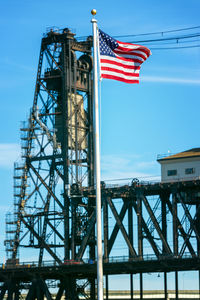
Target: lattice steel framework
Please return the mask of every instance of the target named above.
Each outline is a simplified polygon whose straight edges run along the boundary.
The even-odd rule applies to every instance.
[[[13,263],[17,258],[19,246],[33,249],[37,251],[39,266],[44,259],[53,258],[58,265],[67,260],[81,260],[86,248],[83,244],[83,236],[89,220],[94,217],[94,209],[89,198],[79,197],[81,187],[90,187],[94,185],[93,164],[93,118],[92,85],[91,73],[92,69],[91,46],[91,38],[84,42],[78,42],[68,28],[61,31],[50,30],[42,40],[37,74],[37,78],[33,104],[28,122],[24,122],[21,129],[22,151],[22,163],[15,165],[14,184],[14,219],[7,219],[7,237],[5,242],[9,261]],[[95,239],[86,242],[89,249],[89,258],[94,259]]]
[[[143,184],[136,182],[129,186],[107,188],[102,183],[102,192],[104,235],[104,264],[105,286],[105,296],[108,300],[109,282],[110,276],[116,274],[130,274],[130,299],[133,299],[134,274],[140,274],[140,299],[143,299],[143,274],[158,272],[164,274],[164,291],[166,300],[168,292],[167,284],[168,272],[175,272],[175,287],[176,299],[178,299],[179,284],[178,271],[200,270],[200,231],[199,227],[200,213],[200,180],[193,181],[151,184]],[[60,300],[64,290],[66,299],[95,299],[95,290],[91,291],[96,286],[91,284],[96,276],[96,265],[84,260],[84,263],[79,265],[75,264],[46,265],[46,267],[14,265],[0,271],[0,280],[3,284],[0,295],[2,300],[7,290],[11,295],[17,294],[26,285],[28,289],[27,299],[41,299],[45,296],[51,299],[48,287],[48,280],[52,279],[57,280],[59,288],[55,299]],[[93,216],[88,222],[84,238],[86,245],[92,235],[95,221]],[[87,198],[92,198],[95,194],[93,189],[83,188],[80,193],[80,197]],[[123,251],[117,249],[119,241],[123,243]],[[86,280],[80,285],[76,284],[78,280]]]

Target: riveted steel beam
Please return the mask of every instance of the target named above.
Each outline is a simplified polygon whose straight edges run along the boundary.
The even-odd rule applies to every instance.
[[[124,226],[121,219],[120,218],[119,214],[118,214],[116,209],[111,199],[109,198],[107,198],[108,203],[115,218],[117,224],[119,228],[120,229],[122,234],[129,249],[131,255],[136,257],[137,255],[137,254],[134,248],[129,239],[128,235]]]

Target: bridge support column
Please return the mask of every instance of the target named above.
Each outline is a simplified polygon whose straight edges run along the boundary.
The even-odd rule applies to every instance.
[[[12,278],[13,279],[6,280],[2,287],[1,288],[0,296],[0,300],[6,299],[5,298],[6,291],[8,293],[7,295],[7,299],[10,300],[14,299],[17,300],[19,299],[20,292],[19,291],[19,286],[18,282],[17,282]]]
[[[164,272],[164,292],[165,298],[163,299],[167,300],[168,299],[167,286],[167,272]]]
[[[43,300],[45,297],[48,300],[52,300],[51,295],[46,284],[44,280],[40,278],[38,279],[33,278],[29,291],[27,295],[26,300],[35,300],[35,299],[39,300]]]
[[[133,300],[133,274],[130,274],[130,290],[131,300]]]
[[[200,270],[198,271],[199,277],[199,288],[198,286],[199,290],[199,300],[200,298]]]
[[[144,299],[143,298],[143,275],[144,274],[140,273],[140,300]]]
[[[105,276],[106,282],[106,300],[110,299],[109,298],[109,280],[108,275]]]
[[[178,271],[175,271],[175,299],[178,300]]]
[[[90,286],[90,298],[91,300],[94,299],[95,300],[95,278],[91,278],[90,280],[89,278]]]

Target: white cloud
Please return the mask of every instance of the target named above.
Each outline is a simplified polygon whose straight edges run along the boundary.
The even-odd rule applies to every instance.
[[[200,80],[198,79],[194,79],[182,78],[172,77],[150,76],[142,76],[141,79],[141,81],[148,82],[155,82],[168,83],[181,84],[196,85],[200,85]]]
[[[102,180],[106,180],[110,181],[114,183],[116,180],[116,183],[131,182],[131,178],[138,178],[145,181],[152,180],[159,180],[158,166],[156,161],[143,161],[141,156],[137,155],[130,155],[122,157],[115,155],[106,155],[102,157],[101,162],[102,176]]]
[[[142,169],[148,169],[154,167],[157,163],[154,161],[141,161],[136,164],[137,168]]]
[[[13,167],[13,163],[20,157],[20,145],[12,143],[8,144],[0,144],[0,167],[3,168],[9,168]]]
[[[12,61],[10,58],[6,57],[5,58],[0,60],[2,65],[3,64],[13,67],[14,67],[18,69],[22,69],[22,70],[34,72],[35,70],[35,68],[34,68],[29,65],[21,64],[21,62],[19,63],[15,62],[17,61]]]

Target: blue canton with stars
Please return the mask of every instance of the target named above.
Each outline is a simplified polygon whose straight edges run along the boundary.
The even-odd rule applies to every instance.
[[[113,50],[116,49],[119,45],[116,40],[111,37],[107,34],[103,32],[103,31],[99,29],[99,43],[100,55],[105,55],[109,56],[116,57],[115,52],[114,54]]]

